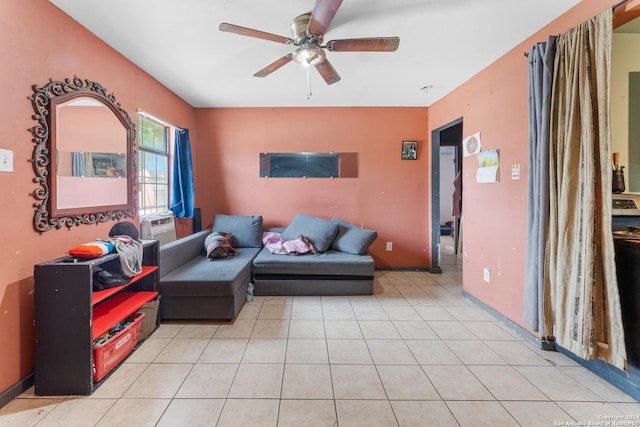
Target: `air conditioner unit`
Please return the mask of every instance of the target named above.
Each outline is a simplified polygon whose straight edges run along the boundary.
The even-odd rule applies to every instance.
[[[159,240],[159,244],[162,245],[176,240],[176,232],[174,215],[171,211],[170,213],[149,215],[142,219],[141,224],[141,237],[144,239],[152,239]]]

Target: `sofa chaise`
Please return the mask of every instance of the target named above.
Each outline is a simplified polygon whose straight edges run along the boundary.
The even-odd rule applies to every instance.
[[[159,247],[159,291],[161,295],[160,314],[162,320],[195,319],[222,320],[234,320],[246,300],[248,284],[253,280],[256,296],[276,295],[364,295],[373,293],[375,263],[367,250],[378,234],[374,231],[362,228],[336,218],[330,220],[299,213],[285,229],[270,229],[280,232],[283,240],[293,240],[303,235],[318,253],[298,255],[273,254],[262,244],[263,220],[261,216],[215,215],[212,230],[204,230]],[[212,232],[230,233],[235,254],[221,259],[210,259],[205,252],[205,243]]]

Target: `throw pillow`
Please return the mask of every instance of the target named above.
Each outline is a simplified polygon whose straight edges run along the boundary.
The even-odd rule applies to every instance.
[[[83,244],[77,246],[67,251],[67,255],[68,254],[74,257],[79,258],[87,259],[96,258],[105,255],[114,251],[114,245],[111,241],[105,240],[96,240],[96,241]]]
[[[225,215],[221,214],[215,214],[212,232],[227,232],[231,233],[233,237],[232,244],[235,247],[258,248],[262,247],[262,228],[263,220],[262,216]]]
[[[305,236],[316,249],[319,252],[324,252],[328,250],[335,237],[338,230],[337,224],[331,221],[302,213],[298,213],[281,235],[284,240],[295,240],[301,235]]]
[[[343,252],[358,255],[362,255],[366,253],[370,245],[374,242],[377,237],[377,231],[362,228],[337,218],[331,219],[338,225],[338,233],[330,248]]]
[[[235,255],[236,251],[232,246],[232,234],[227,232],[215,232],[206,237],[204,244],[207,256],[212,259],[221,258],[225,258],[230,255]]]

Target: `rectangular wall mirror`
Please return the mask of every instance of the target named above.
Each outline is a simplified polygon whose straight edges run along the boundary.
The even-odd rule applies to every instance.
[[[312,153],[305,152],[301,153],[260,153],[260,177],[289,178],[354,178],[358,177],[358,153],[337,153],[333,152],[323,153]]]

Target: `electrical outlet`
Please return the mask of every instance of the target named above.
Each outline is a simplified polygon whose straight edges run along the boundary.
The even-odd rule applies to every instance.
[[[488,268],[484,268],[483,275],[484,281],[488,283],[490,283],[490,269]]]
[[[386,242],[386,251],[392,251],[392,246],[393,246],[392,242]]]

